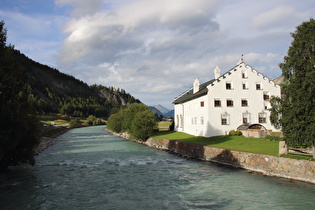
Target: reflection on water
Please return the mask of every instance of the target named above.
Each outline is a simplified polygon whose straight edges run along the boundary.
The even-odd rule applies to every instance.
[[[1,209],[315,209],[315,185],[301,182],[246,173],[245,171],[211,163],[183,159],[151,148],[112,136],[103,130],[103,126],[75,129],[56,139],[56,144],[37,156],[37,163],[35,167],[25,166],[13,167],[4,173],[0,174],[0,203]]]

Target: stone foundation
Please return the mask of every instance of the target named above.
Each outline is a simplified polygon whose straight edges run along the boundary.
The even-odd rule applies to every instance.
[[[267,155],[258,154],[243,152],[211,147],[166,139],[158,140],[151,138],[146,141],[146,145],[155,148],[169,151],[183,157],[202,160],[205,161],[209,161],[240,168],[262,173],[269,176],[276,176],[313,183],[315,184],[315,162],[313,161],[300,160],[278,157]]]

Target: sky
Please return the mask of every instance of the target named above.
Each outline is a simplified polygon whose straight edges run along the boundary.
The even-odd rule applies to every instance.
[[[12,44],[29,58],[57,69],[62,72],[69,74],[89,84],[99,84],[123,89],[149,106],[160,104],[172,110],[174,98],[192,86],[195,79],[199,78],[201,83],[214,79],[214,70],[217,64],[223,73],[236,66],[243,53],[244,62],[271,79],[281,76],[281,70],[278,66],[286,55],[292,41],[290,33],[294,32],[297,26],[315,16],[315,0],[266,0],[262,1],[244,0],[110,0],[1,0],[0,9],[0,20],[4,20],[7,31],[7,42]]]

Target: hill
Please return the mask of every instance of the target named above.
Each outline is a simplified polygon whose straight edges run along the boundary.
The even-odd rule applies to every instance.
[[[38,113],[58,113],[73,116],[83,116],[94,115],[94,116],[107,118],[113,110],[120,110],[120,107],[128,106],[133,103],[142,103],[137,99],[122,89],[111,87],[107,87],[100,85],[92,85],[90,86],[70,75],[65,74],[57,70],[46,65],[41,64],[32,60],[17,50],[12,49],[12,53],[17,64],[23,76],[21,82],[25,84],[29,102],[35,106]]]
[[[154,111],[156,114],[168,117],[173,117],[174,115],[174,110],[170,110],[163,106],[159,104],[160,105],[155,105],[150,107],[150,109]]]

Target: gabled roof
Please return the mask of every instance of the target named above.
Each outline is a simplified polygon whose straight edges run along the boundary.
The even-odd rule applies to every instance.
[[[194,94],[193,92],[193,88],[191,88],[181,95],[176,98],[175,99],[173,103],[176,104],[183,103],[207,94],[208,93],[208,89],[207,86],[211,84],[216,80],[214,79],[200,85],[199,87],[199,91],[198,92]]]

